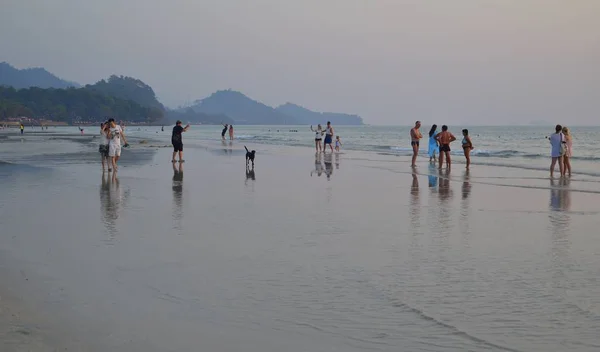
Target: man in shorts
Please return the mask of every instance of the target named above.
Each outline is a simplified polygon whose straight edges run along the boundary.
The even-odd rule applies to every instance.
[[[419,149],[420,139],[422,138],[422,134],[420,132],[421,122],[416,120],[415,127],[410,130],[411,144],[412,150],[413,148],[413,153],[411,166],[414,167],[416,166],[416,160],[418,155]]]
[[[175,163],[176,159],[177,152],[179,155],[179,163],[184,162],[183,157],[183,152],[182,133],[187,131],[191,125],[188,124],[184,127],[181,126],[182,122],[178,120],[172,131],[172,144],[174,149],[173,153],[172,162]]]
[[[108,120],[109,126],[109,132],[108,136],[110,140],[109,143],[109,156],[112,161],[113,170],[116,172],[118,168],[117,163],[120,157],[121,153],[121,139],[123,139],[124,147],[128,145],[125,135],[121,126],[117,125],[114,119],[112,118]]]

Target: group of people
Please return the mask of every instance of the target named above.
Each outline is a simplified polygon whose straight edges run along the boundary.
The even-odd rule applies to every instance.
[[[439,127],[435,124],[433,124],[429,132],[429,137],[428,154],[430,159],[430,163],[436,163],[436,153],[439,157],[439,169],[443,168],[445,158],[447,168],[451,168],[451,151],[450,144],[458,139],[448,130],[448,125],[443,125],[440,132],[436,129]],[[418,156],[420,144],[420,141],[423,137],[420,131],[421,123],[420,121],[416,121],[415,126],[410,131],[411,145],[413,152],[411,167],[416,167],[416,160]],[[463,137],[461,144],[466,160],[466,168],[469,169],[471,163],[470,154],[474,147],[467,128],[462,130]]]
[[[558,164],[561,176],[571,175],[572,142],[572,136],[568,127],[564,127],[556,124],[555,133],[548,137],[551,145],[551,155],[552,159],[550,169],[550,176],[553,177],[557,162]],[[445,158],[447,167],[451,168],[450,144],[458,139],[452,133],[448,131],[448,126],[443,125],[439,134],[435,123],[429,131],[429,136],[428,153],[431,163],[436,162],[436,153],[439,153],[439,168],[442,169]],[[410,131],[411,144],[413,151],[411,167],[415,167],[419,151],[420,141],[423,137],[420,131],[421,121],[416,121],[415,126]],[[471,163],[470,154],[474,147],[468,129],[462,129],[463,138],[461,144],[466,160],[466,168],[469,169]]]
[[[572,136],[568,127],[564,127],[559,124],[555,126],[555,133],[550,136],[549,139],[551,146],[551,155],[552,159],[550,169],[550,176],[553,177],[556,166],[558,162],[561,178],[567,174],[571,177],[571,164],[570,160],[572,157]]]
[[[328,121],[324,130],[319,123],[315,130],[311,124],[310,130],[315,133],[315,144],[316,152],[319,153],[321,152],[326,153],[325,149],[328,144],[332,153],[333,153],[334,149],[333,144],[334,130],[332,126],[330,121]],[[341,140],[339,134],[335,139],[335,151],[339,153],[340,149],[342,145]],[[323,135],[325,136],[323,144],[322,145]]]
[[[222,140],[225,140],[225,136],[227,132],[228,130],[229,132],[230,141],[234,139],[234,132],[233,125],[227,124],[223,124],[224,128],[222,131],[221,136],[222,136]]]
[[[112,171],[116,172],[118,168],[117,163],[120,157],[122,145],[121,144],[121,139],[124,142],[123,147],[129,147],[123,130],[121,126],[117,124],[113,118],[110,118],[109,120],[101,124],[100,128],[101,140],[99,147],[99,152],[101,155],[103,173],[108,166],[108,172]]]

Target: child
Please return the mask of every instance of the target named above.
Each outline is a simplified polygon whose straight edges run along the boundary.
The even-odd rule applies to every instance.
[[[340,150],[340,146],[342,145],[339,134],[337,137],[336,135],[335,148],[336,152],[340,153],[339,152]]]

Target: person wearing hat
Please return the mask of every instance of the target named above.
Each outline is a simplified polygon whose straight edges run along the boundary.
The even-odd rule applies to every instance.
[[[187,131],[191,125],[187,124],[184,129],[181,125],[182,123],[179,119],[176,123],[176,126],[174,126],[172,134],[172,144],[174,149],[173,153],[172,162],[176,162],[176,156],[179,152],[179,162],[184,162],[183,157],[183,152],[182,133]]]

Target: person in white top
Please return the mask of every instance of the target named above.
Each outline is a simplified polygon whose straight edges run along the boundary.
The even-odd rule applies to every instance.
[[[127,146],[127,141],[125,135],[121,126],[117,125],[114,119],[112,118],[108,120],[110,126],[108,135],[110,140],[109,145],[109,156],[112,160],[112,165],[115,172],[118,170],[117,163],[120,157],[121,153],[121,139],[123,139],[124,145]]]
[[[564,170],[564,156],[566,152],[566,140],[562,132],[562,125],[556,125],[555,130],[556,132],[549,137],[549,139],[551,146],[551,154],[552,160],[550,168],[550,177],[553,177],[554,170],[557,162],[558,161],[560,173],[561,177],[565,175]]]

